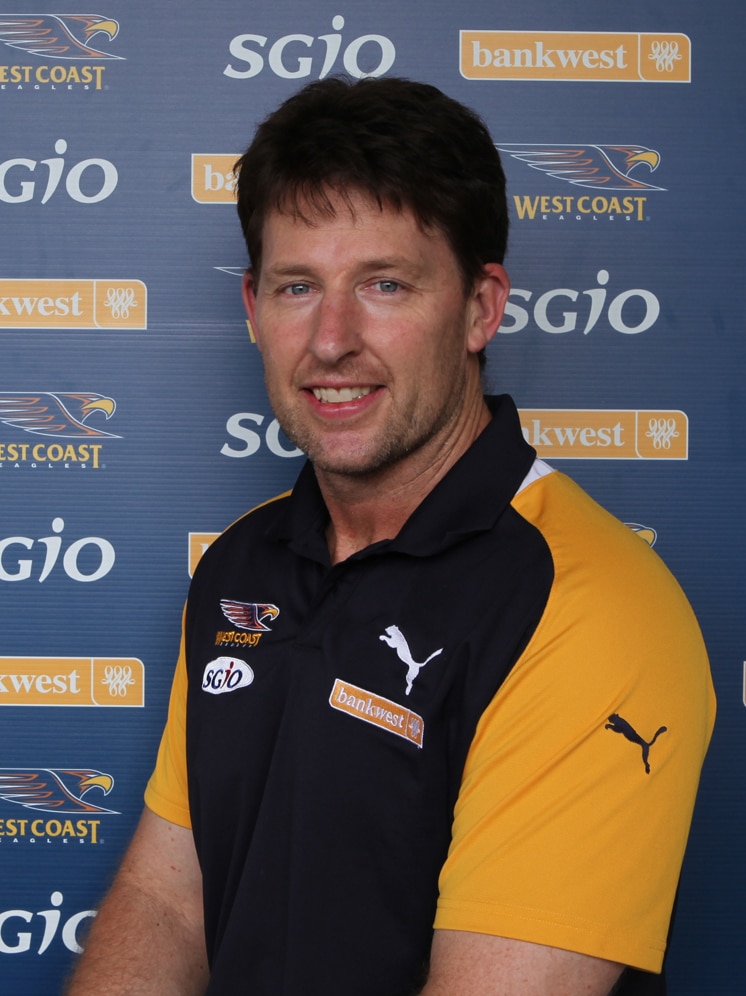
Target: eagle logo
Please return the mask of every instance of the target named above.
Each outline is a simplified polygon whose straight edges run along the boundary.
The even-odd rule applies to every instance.
[[[99,789],[107,796],[114,785],[114,777],[96,769],[0,768],[0,799],[35,811],[70,814],[116,814],[117,811],[95,805],[84,798],[93,788]]]
[[[117,404],[113,399],[92,393],[12,393],[0,393],[0,422],[20,428],[32,434],[65,438],[122,438],[85,423],[94,412],[103,413],[107,421],[114,413]]]
[[[257,632],[268,632],[270,627],[265,624],[265,620],[274,620],[279,614],[279,608],[272,604],[264,603],[245,603],[223,599],[220,603],[223,614],[235,625],[242,629]]]
[[[10,47],[36,56],[72,60],[97,60],[106,59],[119,60],[123,57],[105,52],[91,44],[91,38],[103,33],[111,41],[119,32],[118,21],[99,15],[77,14],[62,15],[38,14],[21,15],[1,14],[0,19],[0,40]]]
[[[666,189],[643,181],[632,172],[644,165],[650,173],[656,170],[660,162],[660,155],[657,151],[638,145],[571,145],[510,144],[497,146],[498,150],[538,170],[577,186],[593,189],[624,191]]]

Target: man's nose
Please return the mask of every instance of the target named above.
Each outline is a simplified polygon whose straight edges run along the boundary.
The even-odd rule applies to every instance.
[[[325,291],[320,301],[314,317],[314,325],[311,343],[311,349],[318,358],[326,363],[336,363],[346,355],[359,353],[362,344],[361,331],[362,316],[354,295],[341,292]]]

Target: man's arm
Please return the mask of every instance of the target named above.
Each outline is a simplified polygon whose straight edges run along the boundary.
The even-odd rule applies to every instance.
[[[430,976],[421,996],[450,996],[458,991],[459,996],[609,996],[625,966],[569,951],[501,937],[455,930],[436,930],[432,947]]]
[[[93,923],[83,955],[67,992],[68,996],[198,996],[206,989],[208,975],[203,930],[201,876],[191,831],[164,820],[146,808],[111,889]]]

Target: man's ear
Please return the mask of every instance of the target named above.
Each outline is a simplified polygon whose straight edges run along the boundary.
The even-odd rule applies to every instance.
[[[478,353],[483,349],[496,333],[502,321],[510,290],[510,281],[507,273],[501,264],[487,262],[475,283],[470,300],[472,307],[467,339],[467,350],[472,353]]]
[[[242,296],[247,316],[247,326],[251,341],[257,344],[261,351],[261,344],[257,335],[256,310],[256,298],[254,282],[254,275],[252,269],[247,269],[242,278]]]

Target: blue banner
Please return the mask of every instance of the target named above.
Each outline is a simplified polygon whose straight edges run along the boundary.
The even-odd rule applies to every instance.
[[[278,427],[265,396],[260,360],[243,311],[239,284],[247,259],[234,207],[232,166],[264,116],[304,83],[332,74],[404,76],[433,83],[482,114],[503,157],[511,211],[511,295],[503,326],[488,348],[487,387],[514,395],[528,441],[655,547],[680,580],[698,615],[712,660],[720,711],[691,833],[670,955],[671,996],[736,993],[746,970],[740,934],[744,881],[745,779],[736,759],[746,755],[743,492],[746,420],[743,253],[744,13],[736,4],[642,3],[606,6],[579,0],[561,6],[540,0],[511,5],[469,0],[453,5],[275,0],[174,3],[110,2],[96,14],[70,12],[70,6],[17,3],[0,16],[0,703],[0,988],[5,996],[46,996],[59,990],[140,813],[163,722],[190,573],[209,541],[245,510],[292,485],[301,456]]]

